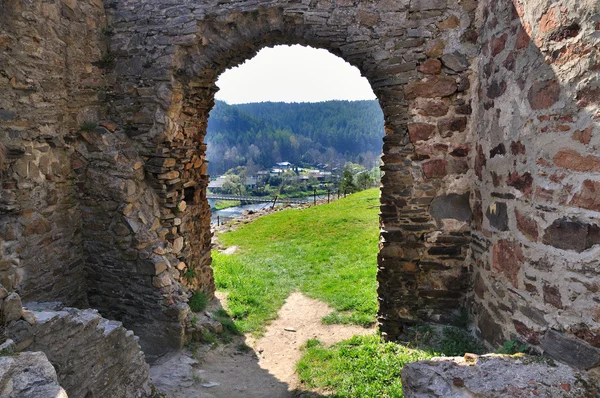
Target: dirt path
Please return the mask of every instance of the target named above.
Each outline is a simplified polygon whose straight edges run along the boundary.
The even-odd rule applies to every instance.
[[[159,391],[165,393],[168,398],[253,398],[280,398],[295,397],[301,394],[297,389],[298,383],[295,366],[301,355],[300,348],[308,339],[316,338],[327,344],[332,344],[359,334],[363,335],[373,333],[375,329],[365,329],[357,326],[325,325],[321,324],[321,318],[330,313],[332,309],[322,302],[308,298],[297,292],[291,294],[279,312],[279,318],[269,325],[264,336],[260,339],[244,336],[227,345],[221,345],[214,349],[204,347],[198,350],[194,356],[186,350],[164,358],[151,368],[151,377]],[[244,352],[242,345],[244,342],[255,351]]]

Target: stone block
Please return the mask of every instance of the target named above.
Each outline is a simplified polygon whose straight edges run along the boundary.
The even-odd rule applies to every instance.
[[[460,195],[458,194],[452,194],[442,195],[434,198],[429,207],[429,212],[432,217],[440,219],[449,218],[461,221],[470,221],[472,217],[472,213],[469,201],[469,193]]]
[[[486,216],[491,226],[497,230],[502,231],[508,231],[508,221],[507,204],[503,202],[495,202],[489,206],[486,212]]]
[[[457,73],[462,72],[468,69],[470,64],[468,60],[464,54],[463,54],[456,51],[451,53],[445,54],[441,57],[441,61],[445,68],[449,69],[452,71]]]
[[[18,398],[22,397],[33,398],[68,398],[67,394],[63,388],[58,383],[56,371],[44,353],[40,352],[24,352],[14,356],[0,356],[0,386],[2,386],[2,396],[8,398]]]
[[[566,365],[549,361],[542,358],[523,355],[514,356],[491,354],[480,356],[468,354],[463,357],[444,358],[440,357],[405,365],[401,373],[404,396],[408,398],[429,398],[472,397],[500,398],[541,397],[594,397],[598,391],[597,384],[592,377],[572,369]]]
[[[578,339],[566,336],[560,332],[550,329],[545,333],[541,342],[541,347],[546,355],[550,356],[558,361],[563,362],[578,369],[589,369],[600,365],[600,349],[594,347]]]
[[[572,250],[578,252],[582,252],[600,243],[600,227],[594,224],[588,224],[575,220],[563,217],[554,221],[545,231],[542,241],[545,244],[564,250]]]

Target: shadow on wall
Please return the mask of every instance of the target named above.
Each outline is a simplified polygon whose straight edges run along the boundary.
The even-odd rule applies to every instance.
[[[473,126],[477,145],[474,163],[476,177],[473,196],[475,220],[473,238],[474,282],[473,309],[481,335],[495,346],[516,337],[560,360],[580,368],[588,368],[600,364],[600,321],[596,295],[600,286],[599,262],[600,254],[600,194],[600,159],[597,155],[600,144],[599,112],[600,96],[598,73],[600,66],[597,45],[600,40],[600,5],[594,1],[505,0],[481,2],[479,10],[481,56],[477,68],[479,83]]]

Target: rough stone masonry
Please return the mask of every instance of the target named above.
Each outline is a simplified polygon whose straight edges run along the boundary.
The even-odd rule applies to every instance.
[[[302,44],[326,49],[357,67],[370,82],[385,115],[381,193],[381,235],[378,262],[379,326],[390,340],[401,333],[405,325],[421,321],[450,322],[463,307],[471,311],[478,332],[493,346],[515,337],[571,365],[590,369],[600,364],[599,296],[600,208],[600,156],[598,152],[600,4],[591,0],[375,0],[177,0],[80,0],[4,0],[0,2],[0,140],[6,147],[7,160],[2,172],[0,198],[0,283],[27,301],[62,301],[66,306],[90,307],[134,330],[148,355],[159,354],[184,344],[188,296],[197,289],[211,295],[214,290],[210,261],[210,214],[206,198],[207,172],[205,137],[208,114],[214,103],[215,81],[222,72],[252,57],[260,48],[281,44]],[[584,363],[570,355],[576,349],[588,358]]]

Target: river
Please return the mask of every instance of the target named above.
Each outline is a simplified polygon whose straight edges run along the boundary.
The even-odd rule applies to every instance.
[[[221,223],[226,222],[239,217],[242,216],[244,211],[257,211],[263,209],[272,205],[272,203],[257,203],[239,206],[235,206],[220,210],[215,210],[214,208],[215,200],[208,199],[209,204],[211,208],[212,215],[211,216],[211,224],[217,224],[217,217],[219,217]],[[307,202],[311,202],[315,199],[312,197],[306,197],[304,201]],[[324,196],[317,196],[317,200],[322,199],[327,197],[326,195]],[[281,206],[281,204],[276,204],[276,206]]]

